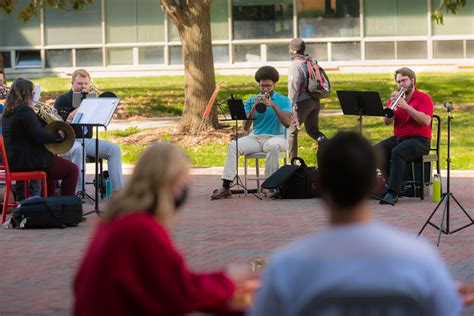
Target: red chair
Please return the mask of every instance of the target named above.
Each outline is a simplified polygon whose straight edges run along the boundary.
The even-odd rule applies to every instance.
[[[15,181],[24,181],[24,187],[25,197],[29,197],[29,180],[41,180],[42,192],[42,196],[46,198],[47,196],[47,190],[46,173],[43,171],[17,172],[10,172],[5,148],[4,143],[3,136],[0,136],[0,152],[3,163],[0,164],[0,181],[4,181],[6,186],[4,195],[2,216],[1,221],[2,225],[6,219],[7,211],[8,207],[15,207],[19,202],[8,202],[8,196],[10,195],[12,182]]]

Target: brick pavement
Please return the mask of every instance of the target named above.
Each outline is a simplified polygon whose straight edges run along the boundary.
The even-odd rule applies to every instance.
[[[326,218],[321,199],[299,200],[257,200],[254,196],[240,197],[210,202],[209,197],[211,191],[220,184],[218,175],[199,174],[194,176],[190,199],[180,214],[179,221],[174,230],[174,235],[177,245],[185,254],[191,267],[198,270],[209,270],[219,268],[230,262],[247,262],[258,256],[267,256],[276,248],[307,234],[322,230],[326,225]],[[74,273],[98,219],[95,215],[90,215],[85,222],[75,228],[34,230],[10,230],[0,229],[0,244],[2,248],[0,255],[0,315],[68,315],[72,303],[71,284]],[[443,235],[439,250],[449,265],[456,279],[474,282],[474,226],[452,235]],[[396,226],[405,231],[417,233],[436,204],[428,200],[423,201],[411,198],[403,198],[395,207],[379,206],[376,202],[372,202],[376,218]],[[455,173],[452,179],[452,191],[468,212],[474,217],[474,172]],[[451,230],[466,222],[467,218],[451,205]],[[438,232],[428,226],[423,235],[434,243]],[[474,315],[474,308],[469,308],[464,315]],[[88,204],[85,209],[93,209]]]

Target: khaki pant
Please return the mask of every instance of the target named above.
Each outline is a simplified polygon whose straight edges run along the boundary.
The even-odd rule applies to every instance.
[[[285,152],[288,148],[288,143],[283,135],[254,135],[252,134],[238,139],[238,154],[241,155],[249,154],[259,152],[266,152],[266,156],[265,177],[268,177],[276,171],[279,167],[279,162],[280,152]],[[236,141],[232,141],[228,147],[225,165],[222,179],[232,181],[236,175]]]

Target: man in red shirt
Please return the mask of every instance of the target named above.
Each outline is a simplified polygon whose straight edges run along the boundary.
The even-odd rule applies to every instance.
[[[431,136],[431,123],[433,112],[433,104],[431,98],[426,94],[416,89],[416,75],[414,71],[406,67],[395,70],[395,79],[399,92],[394,92],[387,104],[387,108],[397,99],[402,90],[405,94],[398,101],[394,110],[394,117],[385,117],[383,122],[387,125],[394,123],[394,136],[382,141],[375,146],[380,158],[379,163],[382,170],[388,177],[388,189],[380,204],[389,204],[394,205],[398,200],[398,196],[402,186],[403,177],[407,164],[421,156],[429,153]]]

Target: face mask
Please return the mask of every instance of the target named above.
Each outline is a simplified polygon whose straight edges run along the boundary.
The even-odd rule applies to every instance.
[[[188,189],[186,186],[182,191],[179,197],[174,197],[174,201],[176,210],[177,210],[183,205],[187,198],[188,193]]]

